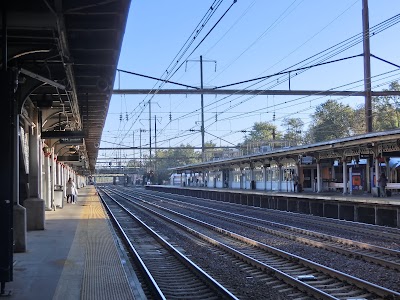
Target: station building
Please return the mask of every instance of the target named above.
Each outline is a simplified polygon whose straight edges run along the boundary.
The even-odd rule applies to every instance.
[[[258,190],[286,192],[299,192],[293,188],[296,180],[300,186],[300,191],[315,192],[339,191],[345,194],[373,192],[380,174],[385,173],[388,179],[388,189],[400,189],[399,176],[398,172],[400,152],[400,130],[370,133],[313,144],[271,150],[263,153],[217,160],[174,168],[175,173],[172,177],[172,184],[186,186],[203,186],[213,188],[226,188],[248,190]]]

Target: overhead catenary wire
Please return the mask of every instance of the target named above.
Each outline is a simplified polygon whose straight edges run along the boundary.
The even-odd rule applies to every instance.
[[[194,40],[196,36],[200,33],[210,19],[211,17],[216,11],[222,2],[224,0],[216,0],[211,7],[210,7],[205,15],[197,26],[196,28],[191,35],[191,36],[195,35],[193,39]],[[151,96],[150,101],[149,99],[146,103],[146,99],[149,94],[144,98],[145,99],[141,102],[144,104],[139,111],[136,118],[132,123],[132,124],[129,130],[130,131],[135,123],[137,122],[140,116],[143,112],[147,106],[154,97],[155,94]],[[167,69],[162,76],[165,74],[169,75],[168,68]],[[189,37],[187,41],[186,41],[184,45],[186,45],[191,38]],[[161,79],[162,84],[165,84],[165,79]],[[157,83],[153,86],[152,90],[156,88]],[[177,55],[180,53],[184,46],[183,45],[180,51],[179,51]],[[126,137],[126,133],[121,139],[122,140]],[[170,67],[173,62],[173,60],[170,64]],[[130,72],[125,70],[124,70],[126,72]],[[175,56],[174,60],[177,57]],[[178,61],[179,63],[179,58]]]
[[[257,37],[258,38],[254,41],[248,46],[232,61],[225,67],[223,69],[218,75],[213,77],[211,80],[213,80],[216,78],[230,66],[235,62],[254,46],[255,44],[269,33],[273,29],[280,23],[292,12],[303,2],[303,0],[298,3],[297,6],[290,11],[288,10],[299,0],[294,0],[273,22],[269,25],[267,29],[263,31],[261,35]]]
[[[220,119],[218,120],[222,120],[224,119]],[[278,113],[278,108],[277,111]],[[231,101],[230,99],[229,101]],[[225,113],[227,113],[226,111]],[[282,80],[282,82],[283,82],[283,81]],[[322,98],[322,97],[321,96],[321,98]],[[215,102],[214,101],[214,103],[215,103]],[[177,119],[178,121],[178,118]],[[175,120],[174,119],[174,121],[175,121]]]
[[[237,0],[234,0],[233,2],[225,12],[214,25],[212,28],[200,42],[191,53],[189,56],[194,52],[217,25],[231,8],[233,4],[237,2]],[[205,19],[206,21],[205,23],[201,25],[201,30],[197,30],[196,33],[199,32],[204,28],[205,28],[205,24],[211,19],[211,17],[215,12],[222,2],[224,0],[214,1],[216,7],[211,7],[209,10],[211,9],[212,13]],[[167,74],[166,80],[170,80],[177,70],[182,66],[184,62],[182,62],[178,68],[171,74],[172,71],[171,71],[163,72]],[[130,128],[131,129],[136,122],[137,122],[138,118],[136,118],[132,124]],[[143,113],[144,109],[146,108],[147,104],[146,103],[139,114]],[[165,84],[164,79],[161,84],[158,88],[158,89],[162,88],[160,87]],[[178,57],[177,63],[184,56],[182,55]],[[150,99],[147,103],[150,103],[151,99],[153,99],[156,92]],[[185,54],[188,49],[188,46],[184,51]],[[175,64],[172,68],[172,70],[175,68]],[[156,85],[154,85],[152,89],[154,89]],[[122,138],[123,140],[126,136],[126,135]]]
[[[294,99],[275,105],[275,106],[279,106],[284,104],[288,104],[292,102],[298,101],[309,97],[318,95],[318,93],[308,96],[304,96]],[[330,89],[328,90],[333,90],[347,86],[359,82],[361,83],[360,85],[355,87],[363,86],[362,85],[362,83],[363,79],[361,79],[353,82]],[[235,116],[230,116],[228,117],[230,120],[236,118],[242,119],[243,117],[244,116],[249,114],[252,112],[244,112],[246,113],[239,114]],[[374,77],[384,76],[383,75],[392,73],[393,72],[397,72],[397,70],[386,72],[375,76]],[[254,110],[253,113],[257,114],[265,108],[257,108],[257,110]],[[316,107],[314,106],[313,105],[312,107],[304,109],[304,111],[309,110]],[[214,123],[210,123],[206,128],[210,128],[213,124]],[[340,99],[348,98],[350,96],[345,96],[341,98]],[[226,119],[221,119],[218,121],[225,121],[228,119],[224,118]],[[284,107],[279,110],[282,110],[286,108],[287,107]],[[212,117],[210,117],[210,118],[206,120],[212,120]],[[283,119],[283,117],[280,117],[276,119]],[[374,88],[376,88],[380,86],[376,85],[378,86],[374,86]],[[391,81],[388,81],[385,83],[393,81],[393,78]],[[310,100],[306,100],[303,102],[307,102]],[[320,97],[324,99],[325,96]],[[225,137],[227,136],[223,136],[221,137]],[[303,103],[298,103],[301,104]]]
[[[232,5],[230,7],[234,4],[232,2]],[[219,22],[218,20],[217,24]],[[213,29],[215,27],[214,25]],[[198,47],[194,48],[197,49],[197,48]],[[173,75],[172,73],[171,77]],[[229,7],[228,10],[230,9]],[[235,3],[235,2],[234,1],[234,3]],[[220,19],[221,19],[221,18],[220,17]],[[207,33],[207,35],[208,35],[208,34]],[[204,39],[203,38],[203,40],[204,40]]]
[[[370,30],[370,35],[375,35],[380,32],[396,24],[400,21],[400,14],[397,15],[386,20],[373,27],[375,31]],[[354,41],[350,44],[345,46],[348,48],[343,49],[339,49],[339,51],[337,51],[333,48],[333,46],[323,51],[319,52],[320,53],[326,52],[326,50],[331,49],[334,49],[327,53],[329,55],[328,59],[334,56],[338,53],[340,53],[352,47],[356,44],[360,43],[362,41],[362,37],[361,39]],[[270,89],[282,83],[280,82],[273,84],[273,86],[267,87]],[[382,27],[382,24],[386,24],[387,27]],[[307,70],[307,68],[303,70],[298,71],[303,72]],[[338,45],[342,44],[345,42],[340,42],[342,43],[335,44]],[[242,101],[238,104],[242,104],[245,102],[243,101]],[[287,81],[287,77],[282,80]],[[254,98],[256,96],[253,96],[248,99]],[[317,55],[312,55],[311,58],[316,56]],[[351,38],[348,39],[344,41],[347,41],[351,39]],[[230,97],[231,96],[228,96],[223,99]],[[305,61],[309,59],[306,59],[302,61]],[[298,63],[294,65],[298,65],[300,63]],[[331,53],[334,51],[336,51],[337,52]],[[244,96],[240,96],[238,98],[242,97]],[[325,61],[327,58],[324,59]],[[254,85],[258,83],[253,84]]]
[[[360,33],[341,42],[303,60],[295,64],[291,67],[298,65],[311,59],[313,59],[312,62],[313,62],[317,59],[318,55],[324,54],[324,56],[329,55],[320,62],[315,65],[322,65],[327,63],[326,60],[348,49],[361,42],[362,40],[363,33]],[[396,24],[400,21],[400,13],[372,27],[370,31],[371,36],[375,35],[387,29]],[[270,75],[259,78],[251,80],[255,80],[264,81],[262,80],[267,79],[272,76]],[[297,72],[306,71],[311,67],[307,66],[305,67],[301,67]],[[281,71],[282,75],[287,74],[290,67]],[[217,101],[221,101],[235,95],[231,95]],[[193,114],[198,111],[198,109],[194,111],[187,114]],[[357,55],[348,58],[353,58],[361,55]],[[290,72],[296,72],[293,68]],[[217,87],[218,88],[225,87],[228,85]],[[245,103],[241,101],[238,105]],[[339,49],[334,48],[338,45]],[[284,81],[288,80],[285,77]],[[337,61],[343,60],[342,58]],[[280,75],[279,73],[274,76]],[[275,86],[279,84],[274,84]],[[248,88],[247,86],[244,90]],[[239,98],[244,96],[239,96]],[[233,107],[231,105],[230,109]],[[258,82],[254,84],[258,84]],[[254,98],[254,96],[250,98]],[[222,111],[220,114],[224,112]]]
[[[363,33],[359,33],[349,38],[326,49],[309,57],[291,66],[286,68],[280,72],[276,73],[276,75],[280,75],[279,73],[283,74],[287,74],[291,68],[311,60],[310,63],[315,61],[321,54],[329,55],[341,53],[359,43],[362,42],[363,37]],[[369,31],[370,38],[371,37],[395,25],[400,22],[400,13],[372,27]],[[218,89],[231,86],[254,81],[271,78],[271,75],[270,75],[260,77],[242,81],[216,87],[215,89]],[[297,69],[300,70],[306,69],[306,67],[302,67]],[[295,69],[290,71],[293,72],[297,70]]]

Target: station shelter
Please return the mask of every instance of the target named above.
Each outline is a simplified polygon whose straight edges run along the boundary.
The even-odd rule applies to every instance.
[[[385,173],[389,181],[388,189],[400,189],[398,169],[400,165],[400,130],[370,133],[313,144],[273,150],[268,152],[183,166],[174,168],[175,173],[171,177],[171,184],[183,186],[202,186],[210,188],[225,188],[249,190],[259,190],[285,192],[323,192],[334,191],[346,194],[374,192],[380,173]],[[295,178],[298,183],[296,187]]]

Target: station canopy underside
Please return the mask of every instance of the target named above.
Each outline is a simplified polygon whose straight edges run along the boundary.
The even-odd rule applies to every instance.
[[[7,30],[7,56],[8,68],[14,71],[18,79],[17,95],[22,115],[26,121],[32,118],[30,111],[31,106],[40,107],[43,136],[47,144],[55,145],[60,138],[83,139],[78,152],[64,151],[59,156],[79,155],[87,160],[86,170],[94,171],[98,153],[98,147],[107,114],[129,8],[130,0],[101,1],[85,0],[45,0],[39,1],[26,0],[22,1],[6,1],[4,12],[0,16],[3,25]],[[74,145],[65,144],[57,148],[67,148]],[[3,58],[4,47],[1,48]]]

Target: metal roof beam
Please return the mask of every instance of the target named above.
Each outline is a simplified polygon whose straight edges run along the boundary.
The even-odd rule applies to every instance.
[[[221,89],[117,89],[113,90],[113,94],[128,94],[132,95],[163,94],[167,95],[176,94],[197,94],[224,95],[270,95],[303,96],[313,96],[311,95],[317,96],[321,95],[326,96],[364,96],[366,92],[362,91],[337,91],[327,90],[323,91],[313,90],[241,90],[231,89],[227,90]],[[400,91],[372,91],[372,96],[400,96]]]

